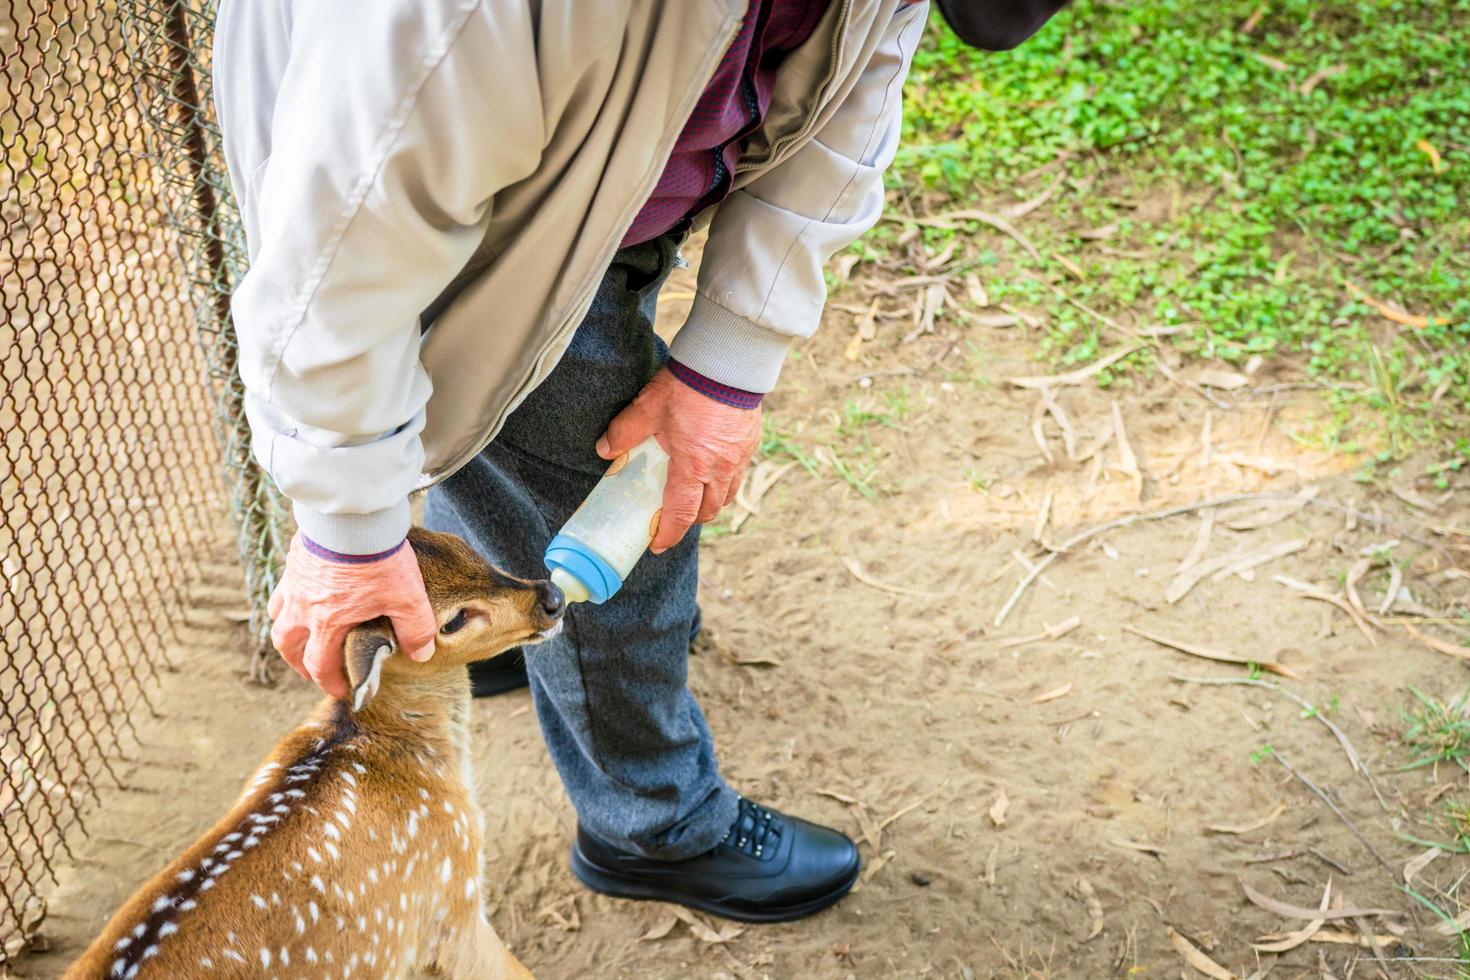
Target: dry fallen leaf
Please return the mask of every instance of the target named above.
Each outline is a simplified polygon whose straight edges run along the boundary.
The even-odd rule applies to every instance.
[[[848,361],[856,361],[860,354],[862,345],[874,339],[876,335],[876,324],[879,307],[879,300],[875,298],[867,311],[857,318],[853,334],[843,354]]]
[[[1040,633],[1004,640],[998,644],[998,649],[1007,649],[1045,640],[1057,639],[1081,626],[1080,616],[1073,616],[1054,626],[1048,626]]]
[[[1239,389],[1249,384],[1249,379],[1243,374],[1233,371],[1214,369],[1206,369],[1196,374],[1194,380],[1204,386],[1226,391]]]
[[[670,910],[672,914],[685,923],[697,938],[708,944],[726,944],[743,933],[744,927],[732,922],[726,922],[717,930],[711,924],[688,910],[674,905]]]
[[[1141,502],[1143,491],[1143,476],[1138,464],[1137,458],[1128,440],[1119,404],[1115,399],[1111,404],[1112,415],[1114,426],[1114,437],[1117,444],[1120,462],[1116,469],[1120,470],[1131,482],[1135,502]]]
[[[653,941],[667,936],[677,925],[680,920],[674,913],[668,913],[656,922],[646,931],[638,937],[638,941]]]
[[[999,828],[1004,825],[1009,804],[1009,800],[1004,790],[1001,789],[998,796],[989,809],[988,814],[994,825]]]
[[[1086,277],[1084,271],[1077,264],[1060,253],[1054,251],[1053,258],[1070,274],[1079,281],[1085,281]]]
[[[863,803],[858,803],[852,808],[862,833],[864,839],[870,846],[875,853],[879,851],[881,844],[882,831]]]
[[[1220,509],[1218,515],[1220,525],[1236,530],[1254,530],[1277,524],[1301,511],[1319,494],[1319,488],[1313,485],[1305,487],[1294,497],[1284,500],[1269,500],[1256,503],[1245,503]]]
[[[1172,605],[1185,598],[1198,583],[1211,576],[1223,573],[1227,575],[1245,571],[1304,550],[1311,542],[1307,540],[1287,541],[1256,551],[1238,550],[1206,561],[1198,562],[1181,569],[1166,586],[1164,594],[1166,601]]]
[[[1289,951],[1307,941],[1322,928],[1326,920],[1320,917],[1310,920],[1307,926],[1279,938],[1271,937],[1271,941],[1253,943],[1251,947],[1259,952],[1279,953]],[[1326,911],[1331,900],[1332,882],[1329,878],[1319,905],[1319,911]]]
[[[1386,318],[1396,323],[1416,329],[1425,329],[1431,325],[1431,320],[1428,316],[1412,314],[1374,298],[1353,282],[1347,280],[1345,284],[1349,290],[1363,302],[1377,311]]]
[[[1129,624],[1124,624],[1122,628],[1126,631],[1153,642],[1190,655],[1219,662],[1243,665],[1255,664],[1264,670],[1289,678],[1298,677],[1291,669],[1281,664],[1199,646],[1184,641],[1176,640],[1147,632]]]
[[[1168,936],[1175,949],[1190,966],[1214,980],[1240,980],[1236,975],[1207,956],[1173,928],[1169,927]]]
[[[1017,326],[1023,322],[1019,316],[1008,313],[982,313],[970,315],[970,320],[978,326],[996,328],[1001,328]]]
[[[853,891],[859,890],[862,885],[867,883],[875,877],[881,869],[895,857],[897,851],[891,849],[871,859],[864,870],[860,883]]]
[[[1412,879],[1430,863],[1444,853],[1437,847],[1430,847],[1420,855],[1406,862],[1402,871],[1403,878],[1406,885],[1412,885]]]
[[[842,559],[844,565],[852,576],[858,581],[877,590],[897,595],[928,599],[945,598],[950,593],[937,593],[884,582],[874,577],[867,572],[862,562],[852,556],[844,555]]]
[[[816,795],[826,796],[849,805],[854,805],[859,803],[858,799],[849,795],[834,790],[824,789],[815,790]]]
[[[1442,159],[1438,150],[1427,140],[1422,138],[1415,143],[1417,148],[1429,156],[1434,174],[1442,173],[1443,168]]]
[[[1344,73],[1348,70],[1348,66],[1344,64],[1337,64],[1315,71],[1304,80],[1298,89],[1303,96],[1308,96],[1321,82]]]
[[[989,306],[991,302],[987,292],[977,275],[971,274],[965,277],[965,282],[968,299],[974,306],[982,308]]]
[[[1071,692],[1073,688],[1073,682],[1069,681],[1057,688],[1039,695],[1032,699],[1032,703],[1038,704],[1048,702],[1062,698]]]
[[[1309,921],[1319,918],[1326,920],[1338,920],[1377,915],[1401,915],[1399,911],[1382,908],[1334,908],[1329,910],[1313,909],[1294,905],[1275,899],[1256,890],[1242,879],[1237,880],[1248,900],[1259,907],[1284,917]]]
[[[1089,941],[1097,937],[1102,931],[1104,927],[1104,914],[1102,905],[1094,889],[1085,877],[1079,877],[1075,884],[1076,889],[1082,900],[1090,921],[1090,930],[1083,942]]]
[[[1207,825],[1206,829],[1210,832],[1233,835],[1240,835],[1264,828],[1273,822],[1285,812],[1286,806],[1284,801],[1279,803],[1268,815],[1244,825],[1233,826],[1229,825]]]
[[[1104,240],[1112,237],[1119,231],[1119,222],[1112,222],[1095,228],[1081,231],[1074,233],[1076,238],[1092,241]]]
[[[1141,349],[1144,345],[1136,344],[1115,351],[1080,369],[1060,375],[1016,377],[1007,379],[1009,384],[1025,388],[1060,387],[1080,384],[1119,361]]]
[[[1470,647],[1460,646],[1423,633],[1411,624],[1404,623],[1405,630],[1416,640],[1430,649],[1445,655],[1462,659],[1470,660]]]

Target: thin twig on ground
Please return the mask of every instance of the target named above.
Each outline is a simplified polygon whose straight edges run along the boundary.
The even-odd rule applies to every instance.
[[[1030,567],[1010,597],[998,612],[994,620],[995,627],[1001,625],[1025,592],[1055,558],[1099,535],[1140,522],[1163,519],[1204,509],[1247,500],[1274,499],[1293,495],[1270,493],[1236,493],[1147,513],[1132,514],[1082,531],[1062,543],[1051,547],[1048,554]]]
[[[1277,751],[1270,753],[1282,767],[1323,801],[1385,869],[1392,875],[1393,869],[1383,856],[1359,829],[1356,825],[1337,805],[1327,793],[1293,767],[1286,758]]]
[[[1367,765],[1343,730],[1324,714],[1318,707],[1291,691],[1271,681],[1249,678],[1199,678],[1171,673],[1170,679],[1182,683],[1213,686],[1248,686],[1265,688],[1276,692],[1298,704],[1304,711],[1306,715],[1320,722],[1332,733],[1342,748],[1354,771],[1362,774],[1385,812],[1389,809]]]

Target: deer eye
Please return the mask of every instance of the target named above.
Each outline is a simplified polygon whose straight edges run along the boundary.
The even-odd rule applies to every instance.
[[[444,634],[452,634],[460,630],[467,623],[467,615],[465,610],[461,609],[448,621],[442,626],[440,632]]]

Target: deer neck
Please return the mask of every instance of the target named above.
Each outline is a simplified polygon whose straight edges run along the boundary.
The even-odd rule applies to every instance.
[[[360,710],[351,711],[345,702],[331,701],[326,709],[332,714],[346,717],[363,735],[384,745],[437,757],[457,771],[464,763],[468,745],[468,724],[470,712],[470,688],[468,676],[464,670],[446,670],[430,674],[386,676],[376,696]]]

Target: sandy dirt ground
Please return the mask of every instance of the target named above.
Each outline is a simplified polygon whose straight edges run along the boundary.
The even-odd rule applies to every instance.
[[[903,343],[915,324],[898,315],[860,323],[868,303],[861,282],[838,294],[823,332],[794,355],[768,414],[780,435],[742,499],[756,512],[709,534],[702,567],[706,632],[692,653],[692,684],[709,716],[730,781],[749,796],[842,828],[860,841],[866,866],[860,889],[835,909],[802,923],[767,928],[676,918],[667,907],[610,900],[580,890],[566,869],[572,814],[542,746],[524,691],[474,706],[478,774],[488,819],[488,908],[500,933],[541,978],[1200,977],[1187,958],[1221,976],[1454,976],[1453,942],[1402,888],[1407,865],[1427,852],[1408,838],[1444,839],[1446,807],[1470,803],[1470,780],[1453,764],[1398,771],[1413,756],[1403,739],[1412,688],[1448,702],[1467,688],[1466,663],[1412,638],[1403,621],[1465,604],[1470,586],[1470,483],[1446,491],[1412,480],[1424,461],[1404,466],[1399,481],[1374,487],[1352,478],[1360,459],[1313,446],[1327,408],[1291,365],[1268,363],[1230,389],[1198,386],[1200,365],[1165,380],[1050,386],[1058,411],[1042,417],[1039,391],[1006,380],[1043,372],[1024,329],[944,322]],[[192,596],[184,644],[158,653],[171,661],[141,742],[118,767],[124,785],[103,791],[64,871],[43,934],[51,950],[13,967],[14,976],[55,978],[134,886],[208,826],[233,800],[246,774],[315,698],[293,675],[273,690],[250,685],[242,629],[227,616],[238,605],[237,579],[223,546],[210,578]],[[998,626],[996,615],[1034,564],[1076,532],[1225,495],[1280,495],[1124,524],[1074,545],[1042,570]],[[1413,889],[1459,915],[1460,880],[1470,871],[1464,856],[1441,855],[1409,870]],[[1252,950],[1311,924],[1261,905],[1391,910],[1356,920],[1338,916],[1281,954]],[[1272,664],[1286,675],[1208,661],[1142,635]],[[683,272],[665,291],[674,323],[692,285]],[[1402,570],[1397,605],[1386,605],[1390,560]],[[1443,623],[1420,623],[1422,635],[1464,643]],[[1350,586],[1377,625],[1353,622]]]

